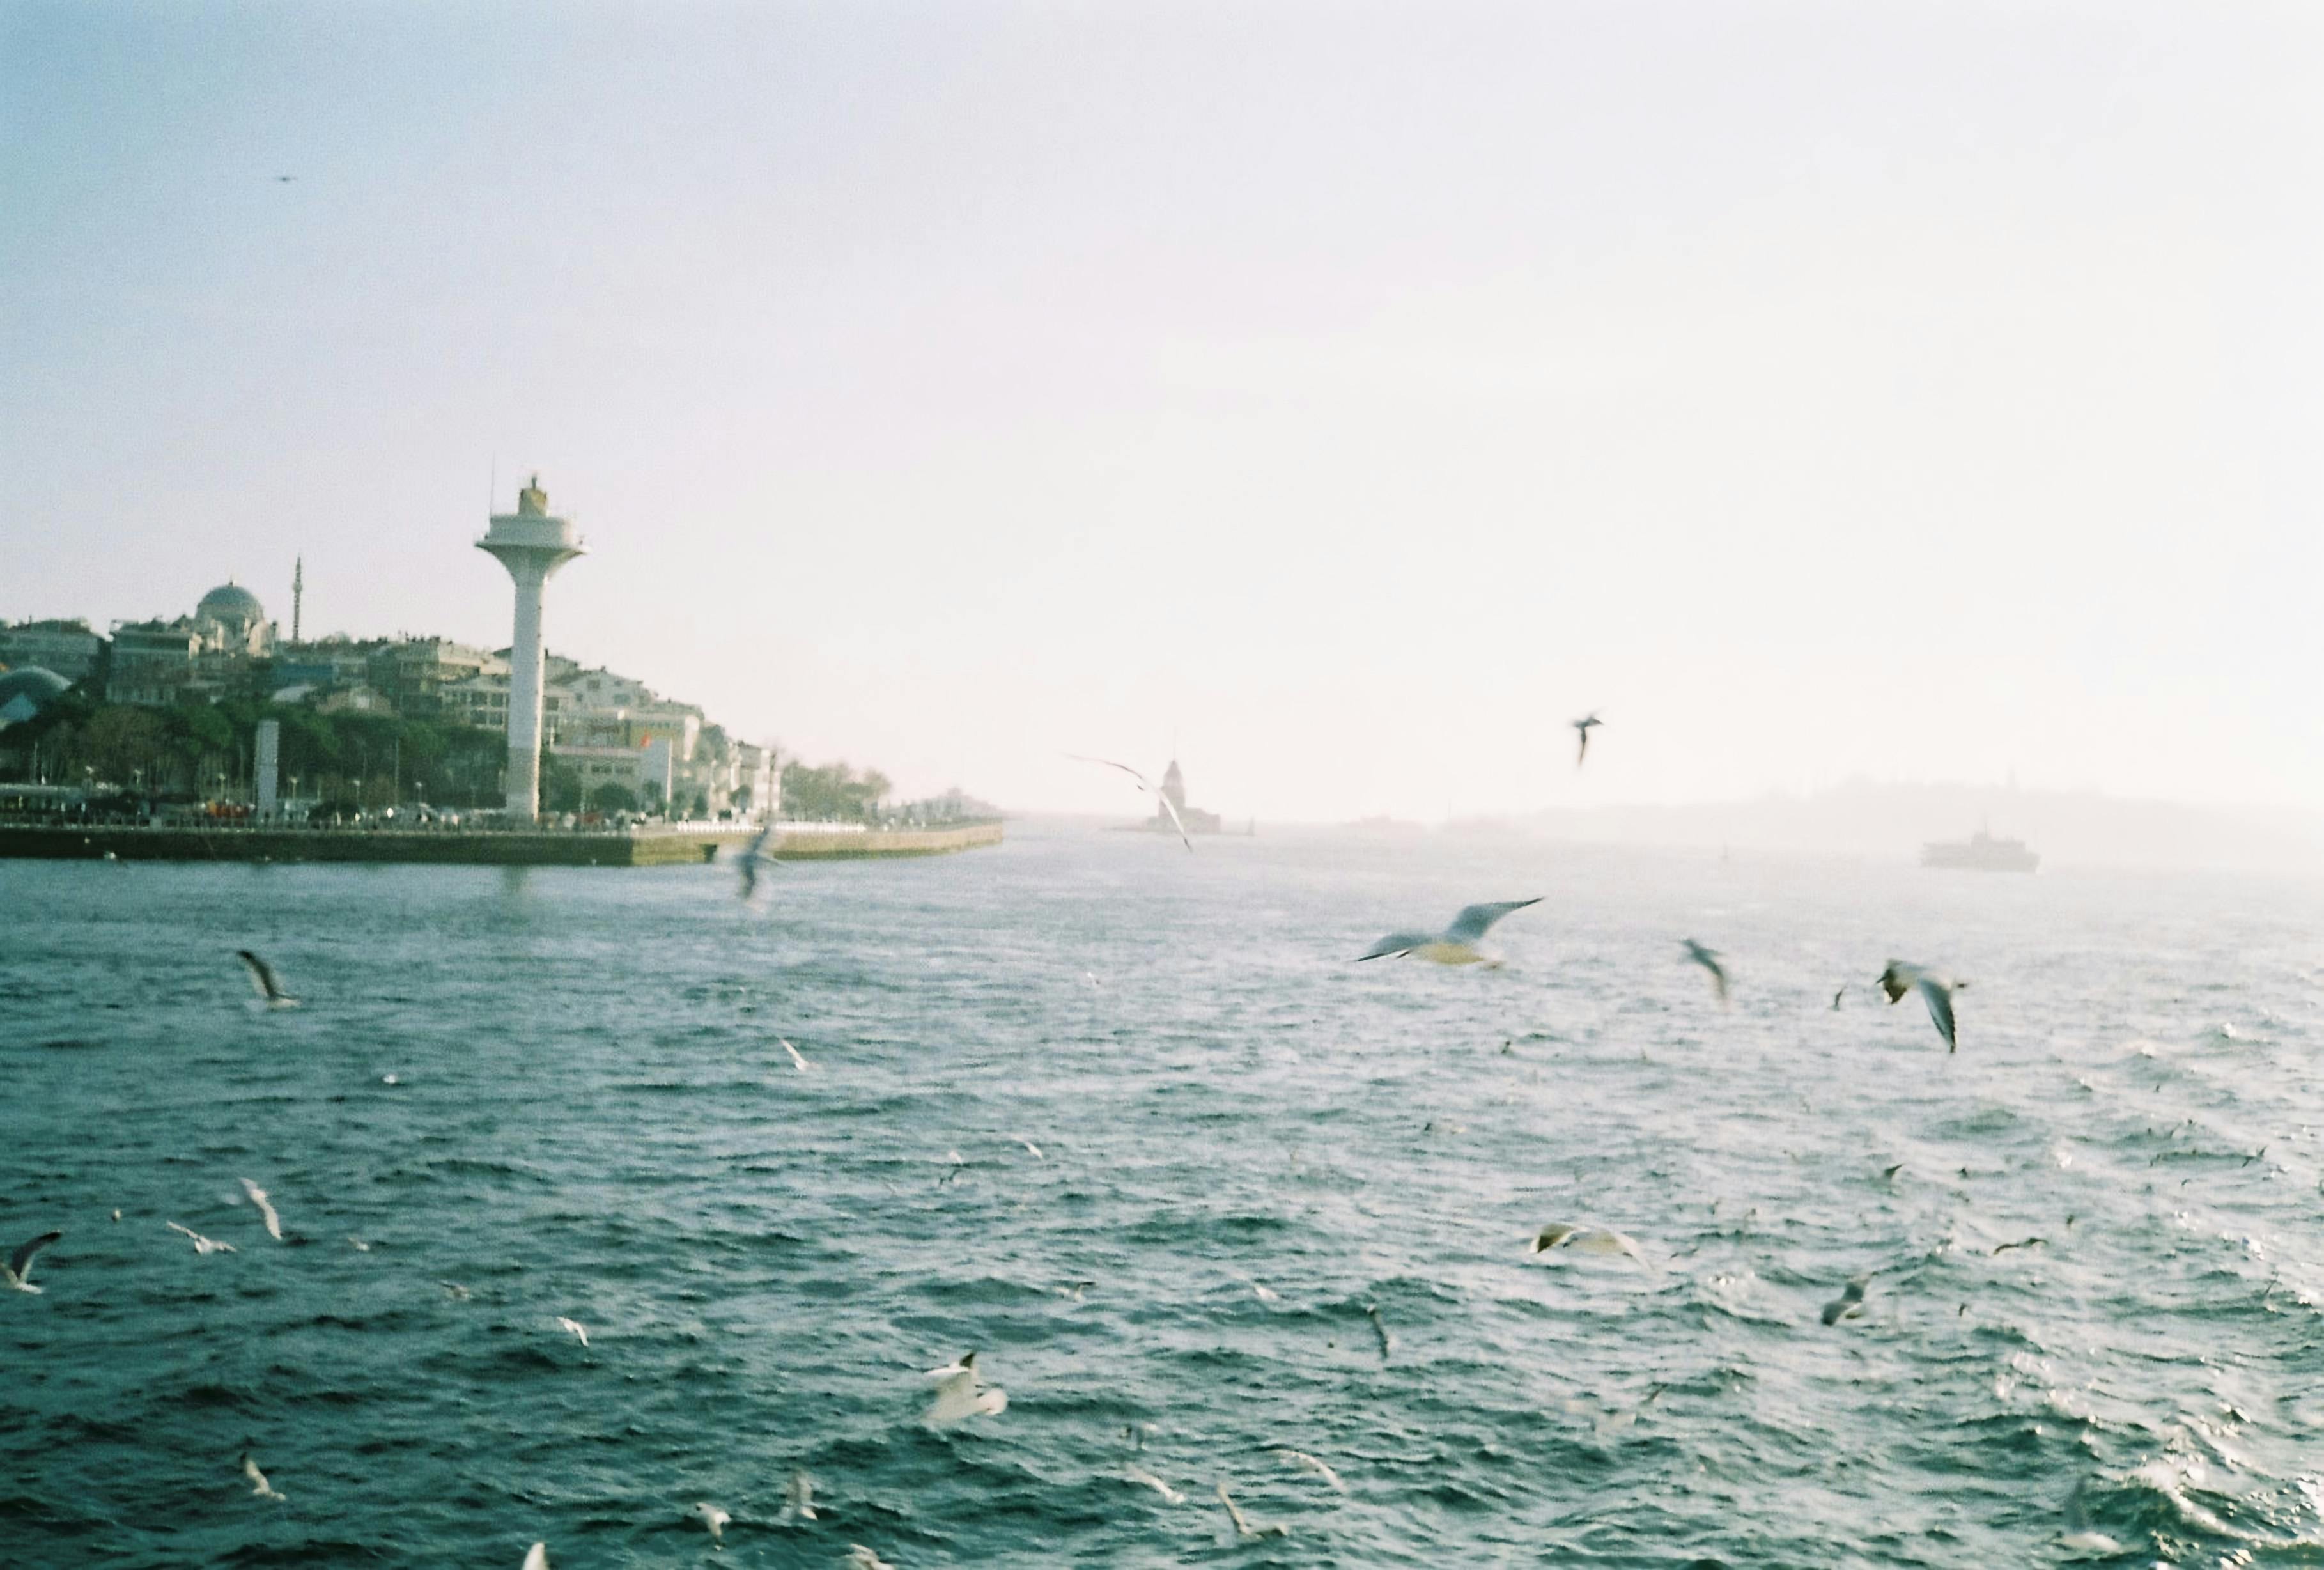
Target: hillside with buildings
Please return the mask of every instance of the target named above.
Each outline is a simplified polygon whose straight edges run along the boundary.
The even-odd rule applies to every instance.
[[[511,673],[509,653],[432,636],[300,638],[296,610],[286,639],[249,589],[229,583],[206,593],[189,614],[115,623],[102,633],[82,620],[34,620],[0,627],[0,778],[112,785],[153,796],[231,797],[248,781],[257,720],[282,722],[282,772],[292,798],[369,808],[423,799],[456,807],[490,807],[501,799]],[[664,810],[693,817],[763,817],[781,802],[776,748],[733,739],[697,706],[659,695],[638,680],[550,652],[544,668],[543,806],[550,811]]]

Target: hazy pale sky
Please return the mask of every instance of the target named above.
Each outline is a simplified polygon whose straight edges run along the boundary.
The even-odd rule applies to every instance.
[[[1421,816],[1729,795],[1842,779],[2000,780],[2208,800],[2324,801],[2318,436],[2324,416],[2324,18],[2303,5],[859,5],[734,6],[29,5],[0,7],[0,616],[176,614],[232,577],[288,625],[292,558],[305,556],[309,631],[507,638],[508,580],[470,541],[531,468],[592,547],[551,586],[550,645],[700,703],[738,734],[883,768],[912,794],[957,783],[1014,806],[1138,810],[1116,777],[1058,755],[1093,751],[1159,769],[1176,736],[1197,801],[1240,818]],[[1577,776],[1567,720],[1595,706],[1609,719]]]

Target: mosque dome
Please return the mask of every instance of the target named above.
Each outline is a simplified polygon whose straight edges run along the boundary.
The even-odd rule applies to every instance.
[[[66,679],[43,667],[27,665],[0,672],[0,728],[34,717],[71,686]]]
[[[197,619],[208,620],[245,628],[263,623],[265,615],[261,602],[249,591],[230,582],[210,591],[203,596],[197,608]]]

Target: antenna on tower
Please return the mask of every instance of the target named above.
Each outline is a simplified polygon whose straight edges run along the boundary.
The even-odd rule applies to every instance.
[[[301,619],[303,591],[303,557],[294,558],[293,602],[293,623],[291,642],[295,645],[301,642]]]

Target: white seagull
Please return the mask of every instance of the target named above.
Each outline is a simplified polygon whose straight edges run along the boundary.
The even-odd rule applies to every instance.
[[[1216,1495],[1227,1510],[1239,1537],[1247,1538],[1270,1535],[1288,1538],[1289,1528],[1278,1523],[1263,1528],[1254,1528],[1232,1500],[1224,1482],[1221,1481],[1216,1487]]]
[[[1025,1148],[1033,1158],[1038,1161],[1046,1159],[1039,1146],[1026,1137],[1019,1135],[1013,1137],[1016,1142]]]
[[[210,1239],[174,1222],[165,1224],[169,1228],[184,1235],[191,1240],[198,1254],[238,1251],[232,1244]]]
[[[1864,1311],[1864,1298],[1869,1277],[1858,1277],[1850,1279],[1844,1288],[1840,1297],[1824,1305],[1821,1310],[1821,1323],[1828,1326],[1842,1319],[1860,1318]]]
[[[1135,1484],[1152,1488],[1168,1503],[1174,1505],[1185,1503],[1185,1495],[1174,1489],[1161,1478],[1135,1465],[1125,1465],[1123,1473],[1124,1479]]]
[[[269,1193],[246,1178],[238,1179],[250,1200],[259,1209],[266,1230],[277,1241],[283,1239],[279,1215],[271,1203]]]
[[[580,1323],[569,1317],[557,1316],[556,1323],[561,1329],[574,1334],[585,1349],[588,1347],[589,1342],[586,1328]]]
[[[287,1497],[272,1488],[265,1475],[259,1468],[251,1455],[245,1452],[241,1458],[241,1470],[245,1478],[252,1482],[254,1496],[281,1501]]]
[[[997,1415],[1006,1409],[1007,1397],[1002,1390],[984,1385],[974,1367],[975,1352],[964,1354],[956,1362],[927,1372],[927,1377],[936,1381],[936,1394],[923,1415],[923,1421],[932,1427],[942,1427],[976,1415]]]
[[[1194,848],[1176,804],[1140,771],[1126,763],[1084,755],[1068,753],[1065,755],[1078,761],[1091,762],[1121,771],[1135,780],[1140,789],[1155,796],[1168,817],[1188,851],[1192,853]]]
[[[1499,964],[1477,947],[1489,928],[1506,916],[1540,901],[1539,897],[1522,900],[1479,903],[1464,907],[1441,934],[1402,930],[1381,937],[1358,961],[1412,955],[1439,964],[1457,965],[1480,963]]]
[[[893,1566],[882,1559],[872,1549],[858,1544],[851,1544],[845,1563],[850,1570],[894,1570]]]
[[[812,1501],[812,1480],[804,1470],[795,1470],[786,1487],[783,1518],[810,1520],[817,1519]]]
[[[1949,1054],[1957,1051],[1957,1038],[1952,999],[1954,992],[1969,984],[1932,972],[1919,965],[1891,958],[1878,981],[1892,1006],[1909,991],[1918,989],[1941,1035],[1948,1041]]]
[[[1683,940],[1689,960],[1705,969],[1711,975],[1716,995],[1722,1004],[1729,1002],[1729,978],[1720,961],[1721,957],[1718,952],[1703,946],[1691,937]]]
[[[298,1000],[284,991],[274,970],[266,961],[252,951],[242,949],[236,951],[236,956],[247,969],[257,995],[271,1008],[296,1007]]]
[[[1348,1491],[1344,1482],[1331,1466],[1311,1455],[1287,1447],[1277,1447],[1285,1458],[1301,1470],[1315,1476],[1336,1492],[1345,1494]]]
[[[1536,1255],[1560,1249],[1591,1254],[1626,1256],[1643,1265],[1650,1265],[1634,1240],[1615,1229],[1593,1227],[1580,1227],[1559,1223],[1547,1224],[1529,1241],[1527,1252]]]
[[[1592,711],[1583,718],[1570,722],[1578,734],[1579,739],[1576,762],[1579,769],[1585,761],[1591,728],[1601,725],[1605,723],[1599,716],[1596,711]]]
[[[733,1519],[728,1512],[708,1502],[696,1502],[692,1513],[702,1520],[713,1538],[714,1545],[723,1547],[723,1528]]]
[[[780,1043],[791,1058],[797,1070],[803,1073],[808,1071],[812,1066],[787,1039],[778,1038]]]
[[[527,1552],[521,1570],[550,1570],[545,1542],[536,1541]]]
[[[39,1295],[43,1289],[29,1283],[33,1259],[41,1250],[63,1236],[61,1231],[51,1231],[22,1244],[0,1269],[0,1283],[15,1291]]]

